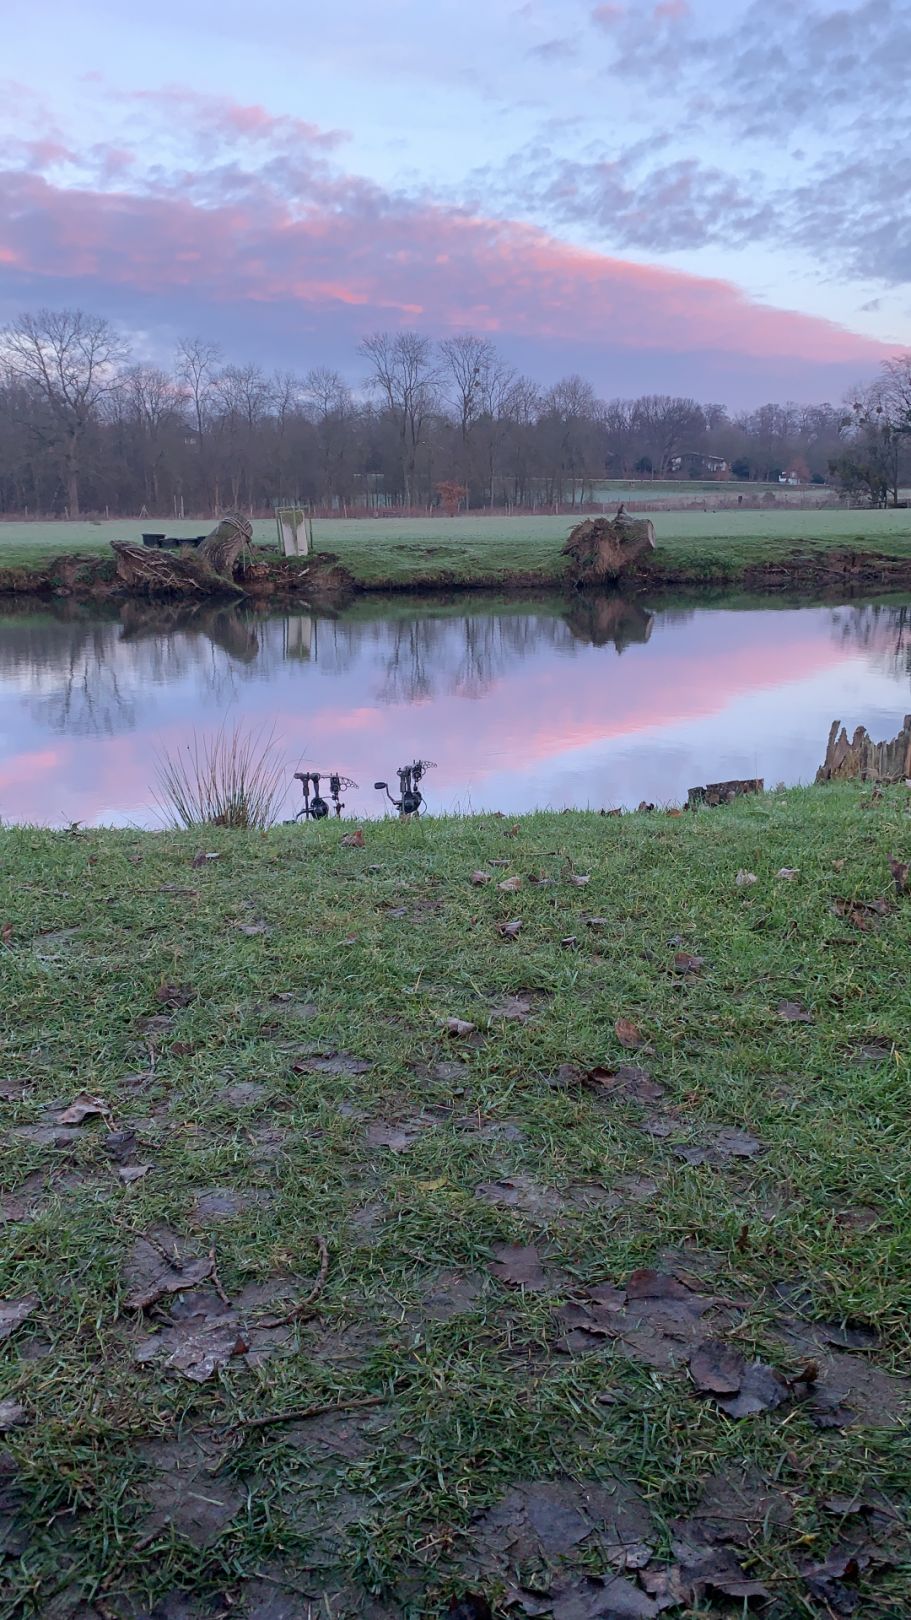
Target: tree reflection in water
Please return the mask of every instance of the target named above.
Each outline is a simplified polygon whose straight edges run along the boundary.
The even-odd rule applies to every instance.
[[[911,609],[908,605],[870,604],[852,605],[831,610],[834,632],[840,645],[849,645],[861,649],[874,665],[892,676],[911,676]]]

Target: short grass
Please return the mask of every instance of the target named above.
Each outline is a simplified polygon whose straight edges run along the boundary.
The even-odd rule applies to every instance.
[[[10,1511],[0,1613],[84,1620],[156,1615],[437,1615],[466,1584],[500,1600],[505,1570],[486,1564],[472,1520],[522,1480],[623,1480],[645,1500],[657,1563],[669,1561],[672,1524],[719,1471],[755,1467],[787,1517],[762,1514],[736,1556],[774,1595],[766,1613],[781,1620],[818,1614],[798,1570],[842,1540],[876,1533],[843,1504],[873,1491],[900,1505],[911,1488],[907,1419],[909,1335],[908,1038],[911,899],[894,895],[887,857],[911,853],[908,791],[845,788],[787,791],[686,817],[567,815],[369,824],[357,848],[337,823],[258,834],[0,831],[0,1029],[5,1129],[0,1299],[38,1296],[33,1312],[0,1349],[0,1399],[21,1404],[26,1422],[5,1434],[0,1484]],[[862,1351],[819,1351],[823,1390],[833,1362],[876,1390],[841,1427],[818,1428],[801,1401],[735,1422],[695,1392],[685,1371],[652,1366],[604,1338],[578,1356],[558,1353],[560,1300],[648,1265],[672,1267],[744,1309],[732,1342],[793,1374],[807,1356],[777,1338],[781,1315],[851,1325]],[[167,1311],[126,1308],[124,1270],[138,1235],[164,1226],[217,1267],[227,1300],[264,1290],[299,1298],[315,1277],[318,1239],[328,1244],[328,1278],[311,1314],[277,1332],[276,1354],[252,1366],[238,1354],[203,1384],[134,1357],[164,1329]],[[548,1083],[563,1066],[644,1066],[666,1094],[651,1105]],[[856,1615],[903,1614],[911,1565],[903,1542],[865,1567]],[[498,1244],[535,1245],[552,1279],[543,1293],[509,1289],[487,1270]],[[720,1126],[749,1131],[761,1146],[753,1158],[690,1165],[674,1150],[709,1143]],[[22,1135],[84,1091],[109,1110],[54,1142]],[[258,1416],[374,1398],[384,1404],[306,1423],[230,1429]],[[512,1181],[533,1200],[530,1214],[477,1194],[479,1185]],[[833,903],[889,895],[887,911],[838,915]],[[632,1020],[651,1050],[624,1050],[615,1020]],[[742,1613],[711,1593],[680,1614]],[[187,1296],[210,1314],[224,1309],[206,1285]],[[152,1166],[131,1186],[117,1179],[122,1162]],[[783,1020],[781,1002],[800,1004],[813,1022]],[[704,958],[701,971],[680,973],[677,951]],[[475,1035],[444,1034],[450,1017],[476,1025]],[[599,1572],[598,1555],[577,1546],[573,1560]]]
[[[568,517],[464,518],[321,520],[315,524],[316,548],[333,552],[361,583],[372,588],[408,586],[409,582],[495,585],[519,574],[544,583],[561,573],[560,549],[573,524]],[[911,559],[911,511],[812,510],[793,508],[774,511],[682,511],[653,513],[661,563],[669,562],[694,579],[736,577],[746,567],[845,546]],[[110,538],[137,540],[148,522],[0,524],[0,567],[38,567],[59,553],[78,551],[108,555]],[[205,520],[166,525],[169,533],[192,535],[206,528]],[[254,538],[261,543],[274,541],[274,525],[262,519],[254,524]]]

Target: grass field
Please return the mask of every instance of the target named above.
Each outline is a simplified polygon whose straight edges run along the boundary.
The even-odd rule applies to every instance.
[[[911,855],[908,791],[841,788],[784,792],[685,817],[558,815],[368,825],[362,847],[344,845],[337,824],[252,835],[0,830],[0,1031],[4,1121],[0,1245],[2,1613],[56,1620],[305,1620],[444,1615],[449,1594],[484,1593],[498,1613],[571,1616],[738,1616],[765,1591],[767,1620],[905,1614],[909,1582],[909,1259],[908,982],[911,900],[894,888],[888,857]]]
[[[560,571],[559,550],[573,523],[570,518],[470,518],[326,520],[315,523],[316,548],[333,551],[360,582],[371,587],[400,586],[410,581],[497,584],[518,573],[551,581]],[[735,577],[744,567],[779,560],[801,550],[810,553],[843,546],[882,551],[896,557],[911,558],[911,511],[793,510],[774,511],[672,512],[654,514],[660,558],[692,576]],[[0,567],[39,567],[54,555],[81,550],[108,555],[110,538],[138,540],[146,522],[0,524]],[[194,535],[206,529],[205,520],[169,525],[168,533]],[[259,543],[274,541],[274,527],[266,520],[256,522],[253,535]]]

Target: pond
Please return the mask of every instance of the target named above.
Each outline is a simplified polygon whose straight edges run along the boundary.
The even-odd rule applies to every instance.
[[[768,785],[811,781],[824,753],[829,725],[836,717],[881,737],[894,736],[911,704],[911,598],[809,604],[774,599],[625,600],[616,596],[509,600],[464,596],[457,598],[364,598],[338,616],[295,611],[256,615],[231,608],[88,608],[65,602],[50,608],[0,607],[0,818],[10,822],[160,825],[154,789],[156,755],[234,723],[275,735],[289,769],[337,769],[361,784],[347,795],[348,814],[381,814],[385,803],[372,784],[418,756],[437,762],[424,782],[430,811],[503,810],[680,804],[694,783],[762,775]],[[285,814],[300,807],[296,783]]]

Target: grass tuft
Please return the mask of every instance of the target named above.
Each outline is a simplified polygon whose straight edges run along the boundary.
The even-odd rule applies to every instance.
[[[156,800],[170,827],[188,829],[208,826],[243,830],[268,828],[276,821],[287,791],[284,762],[278,757],[274,733],[245,732],[237,725],[229,734],[222,728],[212,737],[198,736],[194,730],[192,741],[176,753],[162,753],[158,759]]]

